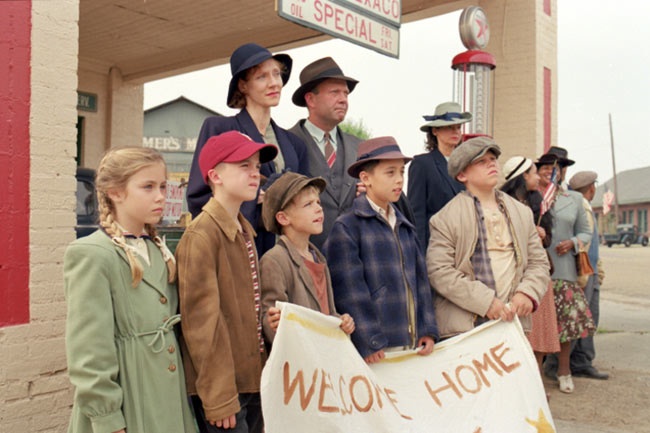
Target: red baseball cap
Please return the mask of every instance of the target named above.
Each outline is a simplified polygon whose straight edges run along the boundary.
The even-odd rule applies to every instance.
[[[231,163],[243,161],[257,152],[260,152],[260,163],[268,162],[274,159],[278,153],[278,149],[275,145],[259,143],[252,140],[249,136],[237,131],[229,131],[209,138],[201,150],[199,157],[199,166],[204,180],[207,184],[208,171],[212,169],[218,164],[222,162],[226,162]]]

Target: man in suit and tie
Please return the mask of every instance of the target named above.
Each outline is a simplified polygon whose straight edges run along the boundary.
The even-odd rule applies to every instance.
[[[310,177],[323,177],[327,182],[327,187],[320,196],[325,218],[323,231],[319,236],[311,236],[311,240],[320,250],[337,217],[350,207],[356,195],[356,180],[347,173],[347,167],[356,161],[359,138],[342,131],[338,126],[345,118],[348,108],[348,96],[354,89],[358,81],[343,74],[341,69],[330,56],[315,61],[304,68],[300,75],[301,86],[293,94],[292,100],[297,106],[306,107],[309,114],[307,119],[301,119],[290,131],[302,139],[307,147]]]

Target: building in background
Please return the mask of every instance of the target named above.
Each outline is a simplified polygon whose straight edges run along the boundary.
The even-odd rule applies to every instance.
[[[140,144],[143,136],[163,138],[161,146],[173,145],[165,140],[165,131],[176,137],[174,127],[144,134],[143,89],[145,82],[226,63],[233,50],[254,38],[274,52],[307,45],[328,38],[319,32],[279,18],[274,3],[266,0],[181,2],[176,0],[137,1],[121,0],[25,1],[0,1],[0,165],[4,171],[0,179],[0,238],[5,242],[0,254],[0,409],[0,432],[62,432],[67,427],[74,392],[67,376],[64,337],[66,310],[61,267],[66,246],[75,238],[76,166],[96,167],[102,155],[112,147]],[[515,153],[537,155],[557,139],[557,0],[510,0],[506,2],[476,0],[490,18],[491,50],[499,66],[495,79],[494,133],[507,157]],[[462,9],[470,4],[465,0],[401,0],[402,23],[406,23]],[[414,71],[421,79],[427,72]]]
[[[648,234],[650,205],[650,167],[644,167],[621,172],[617,176],[617,187],[618,197],[614,197],[618,202],[618,209],[619,213],[618,224],[632,224],[637,226],[640,234]],[[592,206],[598,220],[600,233],[615,233],[615,207],[613,202],[610,206],[610,211],[604,214],[603,198],[606,191],[614,191],[613,179],[610,179],[597,187],[595,196],[592,202]]]
[[[222,115],[182,96],[176,99],[157,106],[144,111],[142,146],[156,149],[162,153],[168,168],[168,179],[182,183],[187,181],[199,132],[204,119],[211,116],[220,116]]]

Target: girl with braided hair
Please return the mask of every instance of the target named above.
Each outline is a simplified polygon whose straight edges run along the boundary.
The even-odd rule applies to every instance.
[[[182,363],[174,328],[179,322],[175,259],[161,238],[157,236],[155,226],[160,220],[165,203],[166,167],[161,155],[151,148],[121,148],[109,151],[102,159],[97,171],[96,186],[99,204],[101,229],[87,237],[76,240],[67,248],[64,259],[64,283],[68,310],[66,326],[66,347],[70,380],[76,388],[72,416],[68,432],[132,433],[150,431],[161,433],[196,432],[195,422],[187,400]]]

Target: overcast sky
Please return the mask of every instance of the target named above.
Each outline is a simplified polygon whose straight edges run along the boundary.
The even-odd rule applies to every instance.
[[[608,113],[612,113],[617,172],[650,165],[650,52],[645,45],[650,38],[650,26],[646,25],[650,12],[650,2],[635,0],[596,2],[589,0],[559,0],[558,4],[558,145],[567,148],[576,165],[570,168],[569,175],[581,170],[596,170],[602,183],[612,177]],[[360,80],[359,84],[351,95],[348,119],[361,119],[374,136],[393,135],[407,155],[423,153],[423,134],[419,130],[423,114],[432,114],[436,104],[452,99],[452,81],[451,58],[465,50],[458,35],[459,11],[446,15],[403,25],[401,29],[400,59],[396,60],[341,40],[333,40],[288,51],[294,60],[292,77],[284,90],[280,105],[272,110],[274,121],[288,129],[299,119],[306,116],[306,109],[293,106],[291,96],[299,84],[298,76],[303,67],[315,60],[328,55],[334,58],[346,74]],[[181,95],[225,115],[233,115],[237,111],[227,108],[225,100],[230,74],[229,65],[224,65],[145,84],[145,109],[164,103]]]

